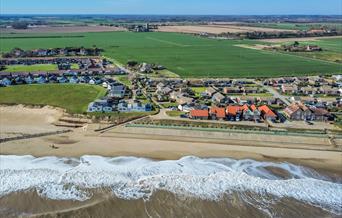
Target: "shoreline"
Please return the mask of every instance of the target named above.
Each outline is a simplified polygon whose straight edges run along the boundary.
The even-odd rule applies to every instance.
[[[117,126],[103,133],[93,131],[99,128],[102,124],[89,124],[86,129],[72,129],[72,132],[34,138],[11,141],[0,143],[0,155],[31,155],[37,157],[49,156],[66,157],[79,157],[85,155],[97,155],[106,157],[127,156],[143,157],[158,160],[175,160],[187,156],[195,156],[204,158],[217,157],[227,157],[235,159],[252,159],[261,161],[289,162],[321,170],[327,170],[342,176],[342,138],[336,138],[333,145],[328,137],[288,136],[246,133],[223,132],[153,128],[144,128]],[[49,108],[29,108],[21,106],[0,107],[2,113],[0,119],[1,135],[12,134],[27,134],[47,132],[54,130],[66,129],[52,125],[62,114],[60,110]]]
[[[203,158],[222,158],[245,159],[251,159],[259,161],[276,162],[287,162],[312,168],[316,170],[327,171],[342,176],[342,152],[338,151],[324,150],[319,149],[315,150],[304,148],[284,146],[280,143],[255,146],[249,142],[247,143],[242,140],[236,143],[228,142],[224,142],[220,140],[214,141],[207,139],[199,138],[196,140],[187,136],[183,139],[172,136],[160,135],[152,135],[134,134],[134,135],[118,133],[112,133],[106,136],[87,135],[79,132],[73,132],[55,136],[51,136],[8,142],[0,144],[0,155],[31,155],[37,157],[51,156],[62,157],[73,157],[77,158],[86,155],[94,155],[107,157],[128,156],[142,157],[157,160],[174,160],[179,159],[185,156],[195,156]],[[52,144],[56,146],[56,149],[51,148]]]

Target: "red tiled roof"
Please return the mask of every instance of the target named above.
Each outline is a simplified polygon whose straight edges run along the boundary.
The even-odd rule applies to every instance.
[[[257,108],[254,104],[250,106],[251,109],[254,113],[254,111],[258,109]]]
[[[191,117],[209,117],[209,113],[208,110],[191,110],[190,113]]]
[[[213,107],[210,109],[210,113],[215,114],[216,114],[216,117],[220,118],[224,118],[226,117],[225,108]]]
[[[228,106],[227,109],[227,114],[231,115],[236,116],[237,112],[241,110],[241,107],[239,106]]]
[[[263,114],[270,117],[276,117],[276,114],[266,105],[262,105],[264,106],[261,106],[258,108],[261,112]]]
[[[242,106],[241,109],[242,110],[245,112],[249,110],[249,108],[247,104],[246,104]]]

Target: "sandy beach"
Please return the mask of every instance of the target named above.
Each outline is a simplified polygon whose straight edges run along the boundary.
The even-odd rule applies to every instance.
[[[162,160],[167,159],[178,159],[182,157],[192,155],[200,157],[228,157],[238,159],[251,158],[249,159],[283,162],[285,161],[308,166],[318,169],[324,169],[342,174],[341,168],[342,164],[341,139],[335,139],[333,146],[328,138],[315,138],[308,136],[297,137],[261,135],[235,133],[190,131],[170,129],[158,129],[123,127],[118,127],[104,133],[97,133],[92,130],[99,128],[99,124],[92,124],[86,129],[73,129],[73,132],[63,134],[5,142],[0,144],[0,155],[32,155],[37,157],[48,156],[71,157],[79,157],[83,155],[98,155],[110,157],[121,156],[136,156]],[[1,129],[2,135],[11,132],[15,134],[27,134],[42,131],[51,131],[61,129],[51,124],[61,115],[61,111],[50,108],[35,109],[18,106],[14,107],[1,107]],[[56,148],[51,148],[52,144]]]

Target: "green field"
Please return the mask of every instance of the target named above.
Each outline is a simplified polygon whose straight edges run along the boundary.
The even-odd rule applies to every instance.
[[[0,88],[0,104],[15,104],[38,105],[48,105],[62,108],[66,109],[69,113],[81,113],[86,112],[88,104],[98,98],[102,97],[106,94],[106,90],[100,86],[82,85],[60,84],[46,84],[42,85],[22,85]]]
[[[331,39],[322,39],[314,41],[300,42],[300,44],[311,45],[316,45],[320,46],[323,50],[322,52],[295,52],[291,54],[310,58],[319,59],[327,61],[334,62],[342,63],[342,38],[333,38]],[[284,44],[289,44],[294,43],[292,42],[290,43],[286,43]]]
[[[39,64],[35,65],[16,65],[6,66],[6,69],[1,72],[30,72],[47,71],[53,71],[58,70],[57,65],[51,64]]]
[[[270,28],[279,29],[297,30],[306,31],[312,29],[319,29],[323,27],[334,28],[338,30],[342,30],[342,24],[336,23],[256,23],[252,24],[248,24],[248,25],[258,27]]]
[[[8,51],[15,47],[19,47],[23,49],[46,48],[56,47],[77,46],[91,47],[94,45],[105,50],[104,55],[113,58],[122,63],[126,63],[129,60],[161,64],[182,77],[256,77],[307,75],[321,74],[341,73],[341,64],[325,62],[308,58],[238,47],[237,44],[255,44],[255,41],[243,40],[245,41],[233,40],[218,40],[206,39],[183,34],[169,33],[143,33],[121,32],[109,32],[105,33],[59,34],[41,35],[33,34],[29,35],[25,34],[2,34],[0,38],[0,52]]]

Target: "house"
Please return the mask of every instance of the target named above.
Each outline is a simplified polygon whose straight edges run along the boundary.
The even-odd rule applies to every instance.
[[[218,92],[216,93],[212,96],[212,101],[219,103],[223,103],[225,99],[225,96]]]
[[[313,107],[311,107],[310,110],[311,110],[313,114],[313,119],[311,119],[317,121],[321,121],[325,122],[331,119],[333,119],[333,118],[330,113],[326,110],[321,108]]]
[[[58,83],[68,83],[69,81],[67,77],[63,76],[57,78]]]
[[[243,120],[251,121],[254,120],[254,113],[249,107],[247,104],[244,104],[241,108],[241,109],[243,113],[242,118],[243,116]]]
[[[313,114],[311,110],[308,107],[301,103],[294,103],[284,109],[284,113],[286,117],[292,120],[312,120],[313,118]]]
[[[216,90],[214,88],[210,87],[208,87],[205,92],[209,97],[212,97],[216,92]]]
[[[262,118],[266,120],[275,121],[277,119],[277,115],[266,105],[262,105],[264,106],[261,106],[257,109],[260,111],[261,115],[261,117],[264,117]]]
[[[35,82],[39,84],[43,84],[47,82],[47,81],[46,77],[41,75],[42,76],[40,76],[36,78],[35,77]]]
[[[213,120],[223,120],[227,117],[226,116],[225,108],[213,107],[211,107],[209,112],[210,116]]]
[[[26,84],[30,84],[34,83],[34,77],[31,75],[29,75],[24,78]]]
[[[6,77],[4,78],[1,80],[0,79],[0,84],[3,86],[8,86],[12,85],[12,81]]]
[[[243,93],[250,94],[254,94],[259,92],[259,88],[257,87],[244,87],[242,90],[245,92]]]
[[[317,89],[313,87],[309,86],[305,87],[300,88],[301,93],[305,94],[306,95],[313,95],[317,93]]]
[[[124,98],[126,91],[126,87],[123,85],[114,85],[116,86],[111,86],[111,90],[110,90],[108,95],[109,97],[120,98]]]
[[[92,102],[89,104],[87,112],[111,112],[113,111],[113,107],[109,104],[108,104],[107,100],[102,100],[98,99],[100,100],[94,100],[96,101]]]
[[[259,122],[261,118],[261,113],[254,104],[250,106],[250,108],[253,113],[253,119],[255,122]]]
[[[190,118],[193,119],[208,120],[209,116],[209,111],[207,110],[191,110],[190,113]]]
[[[242,111],[240,106],[239,106],[229,105],[231,106],[227,106],[226,111],[227,116],[228,120],[233,121],[240,121],[242,117],[243,111]]]
[[[298,86],[296,85],[291,85],[283,84],[281,87],[281,89],[282,93],[289,94],[294,94],[298,93]]]
[[[118,104],[117,109],[118,111],[123,112],[145,112],[152,111],[152,105],[148,103],[144,104],[139,101],[135,101],[131,103],[123,100]]]
[[[74,76],[70,78],[69,83],[74,84],[80,83],[79,82],[79,80],[77,76]]]
[[[319,87],[321,88],[319,89],[322,94],[333,96],[338,96],[342,93],[340,93],[340,89],[338,88],[333,87],[329,86],[321,86],[323,87]]]
[[[233,94],[240,93],[243,91],[238,87],[225,87],[223,90],[224,94]]]
[[[188,104],[189,104],[193,103],[194,99],[189,97],[184,96],[181,96],[177,97],[176,101],[179,105]]]

